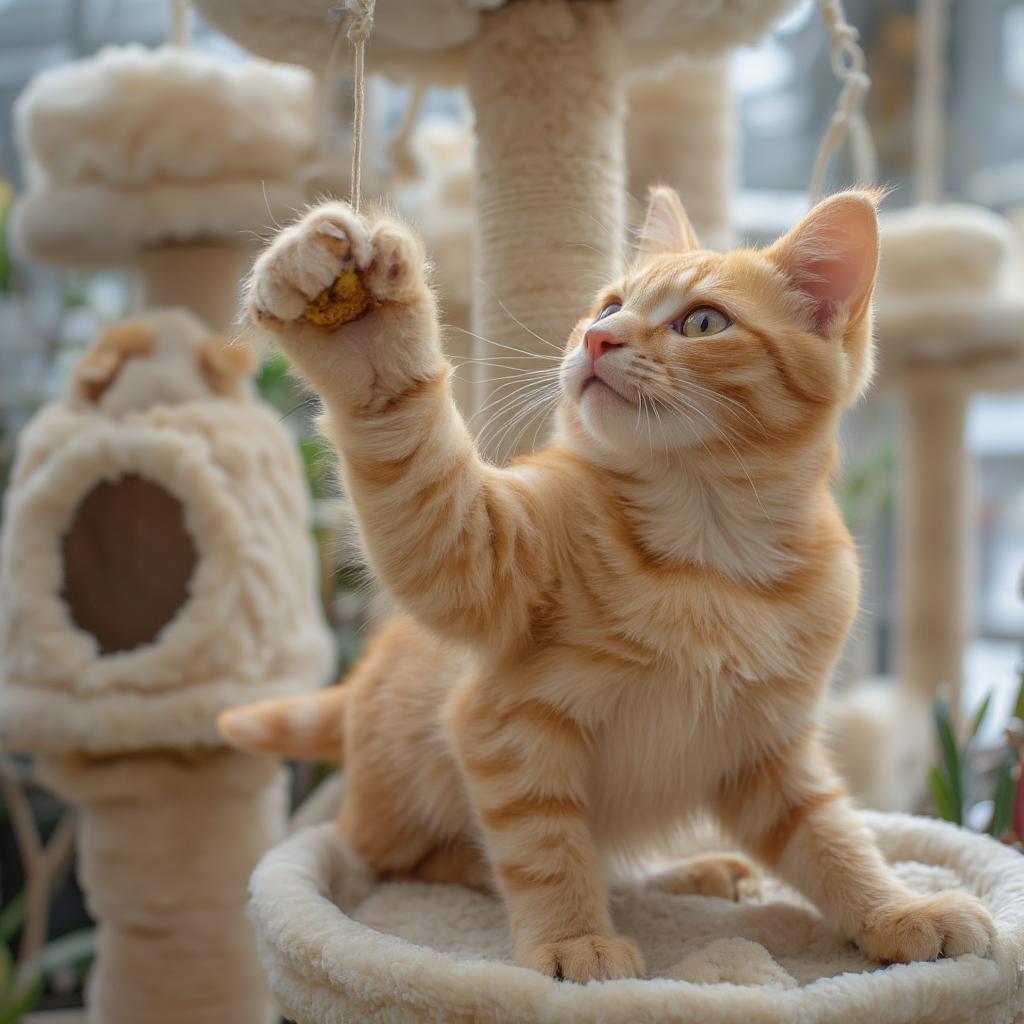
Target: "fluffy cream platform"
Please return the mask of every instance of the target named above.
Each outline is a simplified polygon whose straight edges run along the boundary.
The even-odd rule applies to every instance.
[[[14,212],[15,237],[28,256],[41,261],[77,265],[116,261],[153,245],[213,238],[232,240],[240,233],[272,225],[273,216],[285,217],[305,200],[297,180],[315,151],[315,101],[311,77],[303,70],[254,61],[229,63],[211,55],[172,46],[152,50],[135,45],[104,49],[93,57],[63,64],[35,76],[14,105],[16,132],[27,165],[28,188]]]
[[[33,78],[14,106],[16,138],[26,171],[26,187],[12,211],[11,242],[27,260],[72,267],[127,266],[137,270],[142,288],[141,307],[185,305],[216,328],[226,329],[236,312],[236,284],[252,257],[255,239],[289,218],[306,203],[303,178],[316,153],[316,102],[312,76],[303,69],[271,65],[262,61],[231,61],[173,45],[152,49],[134,45],[106,48],[94,56],[49,68]]]
[[[864,816],[905,882],[925,893],[960,884],[982,898],[997,920],[998,937],[993,956],[880,967],[832,934],[815,912],[782,887],[771,883],[763,902],[740,904],[704,897],[674,897],[646,891],[640,881],[619,890],[613,899],[617,927],[639,941],[651,978],[578,985],[560,983],[511,964],[502,908],[496,900],[459,887],[410,882],[376,884],[328,823],[304,829],[268,854],[253,874],[250,912],[256,926],[265,970],[283,1011],[298,1024],[341,1024],[352,1021],[409,1024],[665,1024],[699,1021],[703,1024],[958,1024],[1014,1024],[1024,1012],[1024,858],[989,839],[932,820],[870,812]]]

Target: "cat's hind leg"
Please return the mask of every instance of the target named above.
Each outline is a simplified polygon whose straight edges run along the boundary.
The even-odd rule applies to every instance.
[[[734,901],[759,898],[762,893],[762,875],[759,869],[745,857],[737,854],[713,853],[686,858],[651,876],[647,881],[647,888],[675,895],[693,895],[712,896]]]

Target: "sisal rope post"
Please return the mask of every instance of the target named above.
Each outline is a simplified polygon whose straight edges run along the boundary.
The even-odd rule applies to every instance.
[[[727,60],[721,58],[712,60],[681,61],[652,73],[632,75],[627,91],[629,110],[626,129],[630,197],[635,205],[630,221],[640,224],[648,188],[664,180],[677,191],[702,244],[711,249],[726,248],[732,240],[730,228],[730,200],[735,184],[733,114]],[[693,146],[692,139],[700,139],[700,146]]]
[[[473,315],[477,356],[486,361],[478,383],[478,437],[485,455],[499,463],[542,442],[553,395],[544,385],[528,383],[551,378],[524,374],[553,366],[577,317],[587,308],[595,289],[614,275],[624,240],[624,97],[621,83],[622,31],[611,5],[571,0],[521,0],[489,12],[468,53],[468,92],[477,117],[477,269]],[[524,390],[514,394],[517,384],[502,391],[496,378],[521,371]]]
[[[865,185],[873,182],[877,175],[877,162],[874,147],[863,111],[863,105],[871,84],[866,69],[865,57],[859,42],[859,32],[847,21],[841,0],[822,0],[822,16],[829,35],[832,71],[842,84],[835,110],[820,144],[813,168],[809,188],[811,206],[823,197],[826,175],[832,157],[849,137],[856,181]]]

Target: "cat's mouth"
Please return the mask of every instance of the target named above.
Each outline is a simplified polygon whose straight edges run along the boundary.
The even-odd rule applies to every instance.
[[[588,391],[607,392],[621,400],[630,404],[634,404],[620,389],[593,371],[590,376],[584,380],[580,394],[581,400]]]

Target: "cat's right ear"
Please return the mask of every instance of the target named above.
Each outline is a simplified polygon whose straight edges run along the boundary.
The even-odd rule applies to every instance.
[[[643,258],[664,253],[683,252],[700,248],[699,240],[686,214],[681,201],[675,190],[667,186],[651,186],[645,220],[638,244],[638,257]]]

